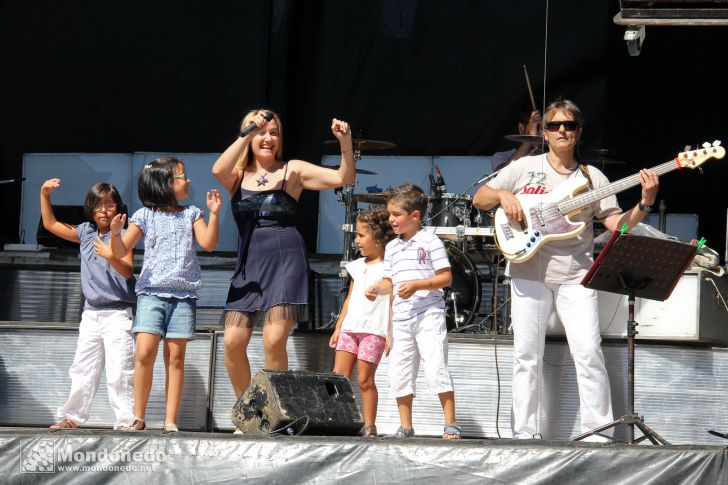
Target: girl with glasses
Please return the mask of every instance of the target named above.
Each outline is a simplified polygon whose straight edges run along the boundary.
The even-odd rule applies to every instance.
[[[51,193],[60,187],[61,179],[55,178],[43,182],[40,191],[41,212],[43,227],[60,238],[80,244],[81,262],[80,271],[82,290],[85,299],[74,360],[69,371],[71,379],[71,388],[68,399],[57,411],[58,422],[50,426],[51,430],[78,428],[88,419],[90,408],[97,390],[102,371],[106,370],[108,396],[110,405],[115,415],[114,429],[118,429],[133,424],[133,372],[134,342],[131,334],[132,318],[132,307],[135,302],[132,254],[115,259],[109,246],[111,219],[125,210],[118,190],[113,185],[106,183],[97,183],[88,191],[84,204],[84,215],[88,221],[75,226],[57,220],[51,202]]]
[[[111,223],[111,245],[114,255],[120,257],[130,254],[133,247],[144,237],[144,260],[136,290],[138,300],[136,318],[132,331],[136,337],[134,421],[125,431],[145,430],[146,409],[152,385],[153,368],[160,340],[164,338],[164,357],[167,380],[164,428],[166,432],[178,432],[176,423],[183,387],[186,344],[195,334],[197,291],[202,287],[200,266],[194,246],[195,240],[205,251],[212,251],[217,243],[218,233],[218,214],[222,204],[222,197],[216,189],[207,192],[207,206],[209,210],[209,225],[204,222],[201,210],[192,205],[179,205],[189,194],[190,181],[185,175],[183,162],[173,157],[161,157],[142,168],[138,184],[139,198],[144,206],[131,216],[129,227],[122,237],[121,230],[126,220],[126,215],[116,215]]]

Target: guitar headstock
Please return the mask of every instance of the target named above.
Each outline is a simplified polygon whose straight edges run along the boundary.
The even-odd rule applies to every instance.
[[[717,140],[712,143],[707,142],[703,143],[702,147],[692,150],[687,146],[685,151],[678,154],[675,160],[680,168],[688,168],[693,169],[698,167],[711,158],[720,159],[724,157],[725,153],[725,149],[721,145],[721,141]]]

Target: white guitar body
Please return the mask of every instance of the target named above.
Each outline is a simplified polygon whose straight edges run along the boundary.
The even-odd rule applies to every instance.
[[[583,232],[586,226],[585,222],[572,222],[567,216],[577,214],[579,210],[574,211],[569,214],[561,214],[557,206],[558,203],[571,198],[576,194],[586,189],[588,185],[587,179],[574,179],[561,184],[552,192],[545,194],[516,194],[524,213],[524,219],[521,223],[517,222],[513,223],[509,220],[502,208],[497,209],[494,220],[496,242],[506,258],[515,263],[525,262],[535,255],[538,249],[544,244],[551,240],[568,239],[576,236]]]
[[[573,222],[568,218],[578,213],[583,207],[609,196],[640,184],[639,174],[635,174],[594,190],[586,191],[589,182],[584,178],[575,179],[561,184],[549,194],[516,194],[524,213],[524,221],[512,223],[501,208],[497,209],[494,219],[494,232],[497,245],[507,259],[515,263],[524,262],[532,258],[541,246],[551,240],[567,239],[578,235],[584,231],[586,222]],[[699,148],[692,150],[688,147],[674,159],[652,168],[659,175],[678,169],[687,168],[693,169],[698,167],[710,158],[720,159],[725,156],[725,150],[717,140],[711,144],[706,142]]]

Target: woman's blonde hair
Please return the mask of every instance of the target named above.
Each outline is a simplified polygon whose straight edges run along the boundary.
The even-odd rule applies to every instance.
[[[241,123],[241,130],[249,125],[256,114],[261,111],[267,111],[272,114],[278,128],[278,143],[275,156],[276,160],[282,161],[282,149],[283,141],[282,126],[280,118],[278,114],[270,110],[259,108],[250,111],[246,114]],[[235,165],[235,169],[241,171],[245,169],[249,161],[250,147],[250,141],[245,146]]]

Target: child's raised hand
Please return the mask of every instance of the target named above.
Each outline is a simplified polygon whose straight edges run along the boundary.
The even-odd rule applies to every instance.
[[[368,287],[365,291],[365,295],[368,300],[373,301],[377,298],[378,294],[378,288],[377,284]]]
[[[124,226],[126,222],[126,214],[117,214],[112,220],[110,224],[110,230],[112,235],[119,235]]]
[[[407,299],[413,295],[417,289],[414,281],[409,281],[400,284],[397,291],[398,296],[403,299]]]
[[[330,347],[335,349],[337,345],[339,336],[339,329],[337,328],[332,335],[330,339],[329,344]]]
[[[54,190],[60,187],[61,179],[57,178],[53,178],[48,180],[47,180],[42,184],[41,189],[41,194],[46,195],[50,194]]]
[[[223,199],[221,193],[216,189],[211,189],[211,191],[207,192],[207,206],[211,213],[217,214],[221,208]]]
[[[113,253],[111,247],[105,243],[103,241],[100,236],[98,236],[94,242],[94,246],[95,254],[102,257],[108,261],[113,260]]]

